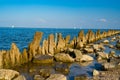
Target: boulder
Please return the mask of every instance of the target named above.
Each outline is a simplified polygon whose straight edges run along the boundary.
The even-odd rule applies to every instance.
[[[99,71],[98,71],[94,69],[93,72],[93,76],[98,76],[99,75]]]
[[[0,69],[0,80],[10,80],[14,79],[20,75],[19,72],[13,70],[7,69]]]
[[[40,75],[34,75],[34,80],[45,80],[45,78],[44,78]]]
[[[67,80],[67,77],[65,75],[59,74],[51,74],[49,78],[45,79],[48,80]]]
[[[16,78],[12,80],[26,80],[26,78],[22,75],[20,75]]]
[[[88,53],[93,53],[94,52],[93,48],[84,48],[84,51]]]
[[[54,61],[52,56],[46,55],[36,55],[33,59],[33,63],[43,63],[41,64],[48,63],[53,63],[53,61]]]
[[[74,62],[74,59],[68,54],[62,53],[58,53],[54,56],[56,61],[65,62]]]
[[[92,57],[88,55],[82,55],[82,58],[79,60],[82,62],[93,61],[94,60],[93,57]]]
[[[115,55],[115,51],[110,51],[108,55],[110,58],[113,57],[118,57]]]
[[[84,47],[84,46],[83,42],[79,41],[78,43],[77,41],[77,47],[75,48],[79,49]]]
[[[103,42],[104,44],[108,44],[109,42],[109,40],[104,40]]]
[[[34,36],[34,37],[33,41],[29,44],[28,49],[29,57],[29,61],[33,60],[32,59],[37,53],[40,43],[40,42],[42,38],[43,33],[41,32],[36,32]]]
[[[80,50],[78,50],[74,49],[75,59],[76,61],[80,61],[81,57],[82,59],[82,54]]]
[[[93,47],[94,51],[98,51],[105,50],[105,47],[101,44],[93,44]]]

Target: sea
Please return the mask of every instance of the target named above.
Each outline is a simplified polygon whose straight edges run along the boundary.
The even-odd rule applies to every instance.
[[[76,27],[76,29],[72,28],[74,29],[70,29],[66,28],[68,29],[62,28],[64,29],[58,28],[17,28],[13,27],[15,28],[7,27],[0,27],[0,50],[9,50],[11,46],[11,45],[13,42],[16,43],[17,46],[20,50],[22,52],[24,48],[28,48],[29,43],[33,40],[34,35],[36,31],[43,32],[42,40],[41,41],[40,45],[42,45],[43,40],[49,38],[47,37],[51,34],[54,34],[55,37],[56,33],[62,33],[62,37],[64,38],[68,35],[70,35],[71,38],[69,39],[71,40],[75,37],[77,37],[79,32],[81,31],[79,30],[84,30],[85,35],[87,33],[89,29],[77,29]],[[101,64],[96,61],[92,61],[94,62],[83,63],[85,64],[78,63],[66,64],[62,64],[63,68],[69,65],[69,69],[70,70],[69,74],[65,75],[67,76],[67,80],[74,80],[75,76],[86,75],[84,76],[92,77],[92,73],[93,69],[101,70]],[[44,68],[50,68],[54,69],[56,67],[56,63],[55,63],[52,65],[37,65],[30,63],[31,64],[26,64],[22,66],[13,68],[18,71],[23,75],[25,76],[27,80],[33,80],[33,75],[35,75],[29,72],[30,68],[34,68],[36,69],[41,68],[39,69]],[[118,56],[119,54],[120,56],[120,50],[112,49],[107,46],[106,45],[106,49],[105,52],[108,53],[112,50],[114,50]],[[100,29],[101,33],[104,31],[108,31],[108,29]],[[95,32],[99,29],[90,29],[91,30],[94,32]],[[110,43],[113,45],[114,45],[117,43],[115,42]],[[108,40],[111,38],[107,38]]]
[[[70,35],[71,39],[70,37],[71,41],[74,37],[77,37],[79,32],[81,31],[79,30],[84,30],[85,35],[89,29],[67,29],[63,28],[65,29],[55,28],[18,28],[4,27],[0,27],[0,50],[9,50],[11,46],[11,45],[13,42],[16,43],[16,44],[20,50],[21,51],[25,48],[27,48],[29,43],[33,40],[34,35],[36,31],[43,32],[42,40],[40,44],[41,45],[42,45],[42,41],[45,39],[47,39],[50,34],[54,34],[55,35],[57,33],[62,33],[62,37],[64,38],[68,35]],[[103,32],[104,31],[109,31],[106,29],[102,29],[99,31]],[[92,29],[93,32],[95,32],[99,29]]]

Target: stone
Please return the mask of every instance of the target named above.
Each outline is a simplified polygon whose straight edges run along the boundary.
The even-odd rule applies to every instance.
[[[45,80],[45,78],[44,78],[40,75],[34,75],[34,80]]]
[[[99,71],[98,71],[94,69],[93,72],[93,76],[98,76],[99,75]]]
[[[119,50],[120,48],[120,40],[118,40],[116,44],[116,46]]]
[[[48,55],[36,55],[33,59],[33,63],[39,63],[40,65],[40,63],[44,64],[44,63],[48,64],[49,63],[53,63],[53,61],[54,61],[52,56]]]
[[[65,46],[68,46],[68,44],[70,40],[70,35],[67,35],[65,39]]]
[[[54,56],[56,61],[65,62],[74,62],[74,59],[68,54],[62,53],[58,53]]]
[[[69,70],[70,64],[63,63],[59,62],[58,61],[55,65],[55,70],[64,74],[67,74],[71,71]]]
[[[85,76],[83,75],[81,76],[76,76],[75,75],[74,80],[87,80],[89,79]]]
[[[11,53],[9,53],[10,55],[10,59],[12,67],[13,66],[21,64],[20,61],[21,61],[20,58],[21,53],[20,53],[19,49],[14,42],[13,44],[12,42],[11,48],[9,52]]]
[[[78,42],[80,42],[85,43],[85,39],[84,30],[81,30],[78,35],[77,43]]]
[[[28,61],[28,54],[26,49],[24,49],[22,54],[22,58],[24,59],[22,59],[23,63],[27,63]]]
[[[44,55],[49,53],[48,50],[48,40],[43,40],[42,50],[42,54],[44,54]]]
[[[11,80],[19,76],[20,75],[19,72],[13,70],[7,69],[0,69],[0,80]]]
[[[34,37],[33,41],[29,44],[28,49],[29,57],[29,61],[33,60],[32,59],[37,53],[40,43],[40,42],[42,38],[43,33],[41,32],[36,32],[34,36]]]
[[[75,48],[79,49],[84,47],[84,46],[83,42],[79,41],[81,42],[77,42],[77,47]]]
[[[76,61],[80,61],[81,57],[82,59],[82,54],[80,50],[78,50],[74,49],[75,59]]]
[[[63,50],[65,47],[65,41],[62,37],[62,34],[60,32],[58,35],[58,39],[56,47],[56,49],[55,53],[60,53],[62,48]]]
[[[108,55],[110,58],[113,57],[118,57],[115,55],[115,51],[110,51]]]
[[[39,73],[42,77],[47,78],[52,74],[56,72],[55,71],[54,69],[41,69],[39,72]]]
[[[12,80],[26,80],[26,78],[22,75],[20,75],[16,78]]]
[[[108,44],[109,42],[109,40],[104,40],[103,43]]]
[[[92,57],[88,55],[82,55],[82,58],[79,60],[82,62],[93,61],[94,60],[93,57]]]
[[[45,79],[48,80],[67,80],[67,77],[65,75],[59,74],[51,74],[49,78]]]
[[[93,48],[84,48],[84,51],[88,53],[93,53],[94,52]]]
[[[48,38],[48,52],[52,55],[54,55],[54,50],[56,45],[54,39],[54,35],[52,34],[50,34]]]
[[[4,63],[3,59],[4,61],[3,55],[6,54],[6,51],[0,51],[0,69],[3,68]]]
[[[115,68],[115,65],[111,63],[106,63],[102,64],[102,65],[105,70],[107,70],[113,68]]]
[[[108,59],[108,54],[104,52],[97,52],[96,55],[97,57],[101,57],[103,59]]]

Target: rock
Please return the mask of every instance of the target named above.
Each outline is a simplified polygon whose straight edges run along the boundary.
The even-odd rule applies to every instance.
[[[45,79],[48,80],[67,80],[67,77],[61,74],[51,74],[49,78]]]
[[[94,52],[93,48],[84,48],[84,51],[88,53],[93,53]]]
[[[51,74],[55,73],[55,70],[53,69],[41,69],[39,72],[40,75],[45,78],[48,78],[50,75]]]
[[[93,72],[93,76],[98,76],[99,75],[99,71],[98,71],[94,69]]]
[[[20,58],[21,60],[20,56],[21,54],[18,47],[17,47],[15,43],[12,43],[10,51],[9,55],[10,53],[10,59],[12,67],[13,66],[21,64],[20,61],[21,61]]]
[[[78,50],[74,49],[75,59],[76,61],[80,61],[81,57],[82,59],[82,54],[80,50]]]
[[[67,37],[66,35],[65,42],[65,46],[67,47],[70,40],[70,35],[68,35]]]
[[[103,43],[108,44],[109,42],[109,40],[104,40]]]
[[[33,41],[29,44],[28,49],[29,57],[29,61],[33,60],[32,59],[37,53],[40,43],[40,42],[42,38],[43,33],[41,32],[36,32],[34,36],[34,37]]]
[[[22,54],[22,58],[24,59],[22,59],[23,63],[27,63],[28,61],[28,54],[26,49],[24,49]]]
[[[97,52],[96,55],[97,57],[101,57],[103,59],[108,59],[108,54],[104,52]]]
[[[65,62],[74,62],[74,59],[68,54],[62,53],[58,53],[54,56],[56,60],[56,61]]]
[[[16,78],[12,80],[26,80],[26,78],[22,75],[20,75]]]
[[[120,40],[118,40],[116,44],[116,46],[119,50],[120,48]]]
[[[64,74],[68,74],[69,72],[69,70],[70,64],[63,63],[59,62],[58,61],[55,65],[55,70],[59,72]]]
[[[0,80],[11,80],[19,76],[20,75],[19,72],[13,70],[7,69],[0,69]]]
[[[45,80],[45,78],[43,78],[43,77],[39,75],[35,75],[34,78],[34,80]]]
[[[36,72],[34,71],[38,71],[34,68],[30,68],[29,71],[31,73]]]
[[[44,54],[44,55],[49,53],[48,50],[48,40],[43,40],[42,50],[42,54]]]
[[[105,50],[105,47],[101,44],[94,44],[93,47],[94,51],[98,51]]]
[[[82,62],[93,61],[94,60],[93,57],[92,57],[88,55],[83,55],[80,61]]]
[[[84,46],[83,42],[79,41],[78,43],[77,41],[77,47],[75,48],[79,49],[83,47],[84,47]]]
[[[6,54],[6,51],[0,51],[0,69],[3,68],[4,63],[4,59],[3,55]]]
[[[110,39],[113,41],[116,40],[116,37],[114,37]]]
[[[65,47],[65,41],[62,37],[62,34],[60,32],[58,35],[58,39],[56,47],[56,49],[55,53],[59,53],[61,50],[62,49],[66,48]]]
[[[108,55],[110,58],[112,57],[116,58],[114,57],[118,57],[115,55],[115,51],[110,51]]]
[[[42,64],[47,63],[53,63],[53,57],[48,55],[36,55],[33,59],[33,63],[44,63]]]
[[[113,68],[115,68],[115,65],[110,63],[106,63],[102,64],[104,69],[107,70]]]
[[[54,39],[54,35],[52,33],[50,36],[49,34],[48,41],[48,52],[52,55],[54,55],[54,50],[56,45]]]
[[[86,43],[85,42],[86,40],[85,39],[84,30],[81,30],[78,35],[77,43],[78,42]]]
[[[76,76],[75,75],[74,80],[88,80],[88,78],[87,77],[83,75],[84,76]]]

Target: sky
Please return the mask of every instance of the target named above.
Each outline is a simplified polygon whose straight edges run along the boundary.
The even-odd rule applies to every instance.
[[[119,28],[120,30],[120,0],[0,0],[0,27],[10,27],[13,25],[16,27],[32,27],[45,28],[43,27],[52,28],[75,28],[73,27],[80,28],[92,28],[99,29],[103,28],[108,29],[117,29]]]

